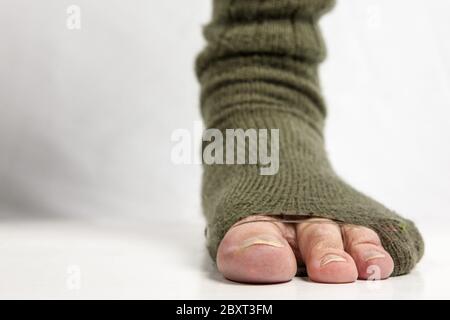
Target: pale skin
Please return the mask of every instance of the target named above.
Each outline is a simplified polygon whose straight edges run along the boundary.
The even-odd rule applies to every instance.
[[[275,218],[264,216],[252,216],[238,222],[227,232],[219,247],[217,255],[217,263],[219,271],[229,280],[245,283],[260,283],[267,284],[287,282],[295,277],[297,270],[297,264],[306,265],[308,275],[311,281],[325,283],[350,283],[359,279],[363,280],[372,279],[374,267],[378,270],[379,279],[386,279],[392,274],[394,267],[393,261],[388,252],[384,249],[378,236],[373,230],[361,226],[347,225],[339,225],[331,220],[311,218],[296,224],[283,223]]]

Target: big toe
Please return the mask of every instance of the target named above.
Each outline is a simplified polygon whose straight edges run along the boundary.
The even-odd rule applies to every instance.
[[[278,283],[290,281],[295,275],[297,271],[297,267],[296,258],[287,240],[285,239],[283,231],[284,226],[272,218],[255,216],[248,218],[239,222],[227,232],[218,249],[217,258],[217,263],[219,271],[228,279],[234,281],[248,283]]]

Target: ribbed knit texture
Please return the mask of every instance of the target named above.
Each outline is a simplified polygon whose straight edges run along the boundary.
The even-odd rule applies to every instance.
[[[208,224],[207,229],[208,246],[211,256],[215,259],[219,243],[232,225],[241,219],[255,214],[329,218],[344,223],[366,226],[378,233],[386,250],[392,255],[395,265],[394,276],[408,273],[423,255],[424,245],[421,237],[414,224],[354,189],[335,174],[328,160],[323,141],[323,128],[326,110],[319,86],[317,67],[325,56],[325,49],[317,24],[319,17],[333,6],[333,0],[214,0],[213,21],[204,29],[208,44],[197,60],[197,73],[202,86],[201,111],[207,128],[230,129],[234,128],[280,129],[280,168],[278,174],[271,176],[261,176],[257,165],[204,165],[202,198],[204,211]]]

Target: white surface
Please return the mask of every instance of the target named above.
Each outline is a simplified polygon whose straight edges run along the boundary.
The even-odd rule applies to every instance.
[[[0,227],[0,298],[125,299],[444,299],[449,299],[450,280],[446,275],[450,258],[447,253],[450,236],[445,230],[424,229],[428,246],[426,258],[412,274],[379,282],[359,281],[353,284],[329,285],[312,283],[302,277],[285,284],[264,286],[242,285],[227,281],[218,274],[203,246],[202,226],[194,224],[137,224],[71,221],[49,221],[33,222],[17,221],[4,223]],[[79,282],[74,282],[74,269],[79,271]]]
[[[198,87],[193,71],[193,59],[202,47],[201,27],[210,17],[210,0],[59,0],[0,0],[0,239],[0,295],[11,297],[90,297],[228,297],[232,298],[283,297],[443,297],[449,261],[438,253],[448,250],[447,216],[450,209],[450,40],[449,0],[340,0],[335,10],[321,21],[330,56],[321,70],[325,96],[329,106],[327,145],[336,170],[355,186],[427,228],[427,259],[413,275],[383,283],[383,289],[370,291],[362,284],[326,288],[300,280],[266,289],[233,285],[219,281],[204,258],[199,194],[201,169],[197,166],[176,166],[170,161],[171,133],[178,128],[191,129],[198,118]],[[94,225],[70,224],[71,218],[110,219],[121,217],[135,225],[122,230]],[[64,289],[67,264],[80,264],[83,272],[83,289],[77,293]],[[82,12],[82,30],[71,31],[66,28],[67,6],[79,5]],[[38,222],[44,217],[69,218],[68,222]],[[11,217],[33,218],[27,223],[9,221]]]

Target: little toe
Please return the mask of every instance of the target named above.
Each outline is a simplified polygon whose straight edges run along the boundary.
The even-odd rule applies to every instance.
[[[388,252],[383,247],[379,237],[376,232],[368,228],[360,226],[344,225],[342,229],[345,241],[345,249],[353,258],[356,264],[358,271],[359,279],[368,280],[379,280],[389,278],[394,269],[394,263],[392,258]]]

